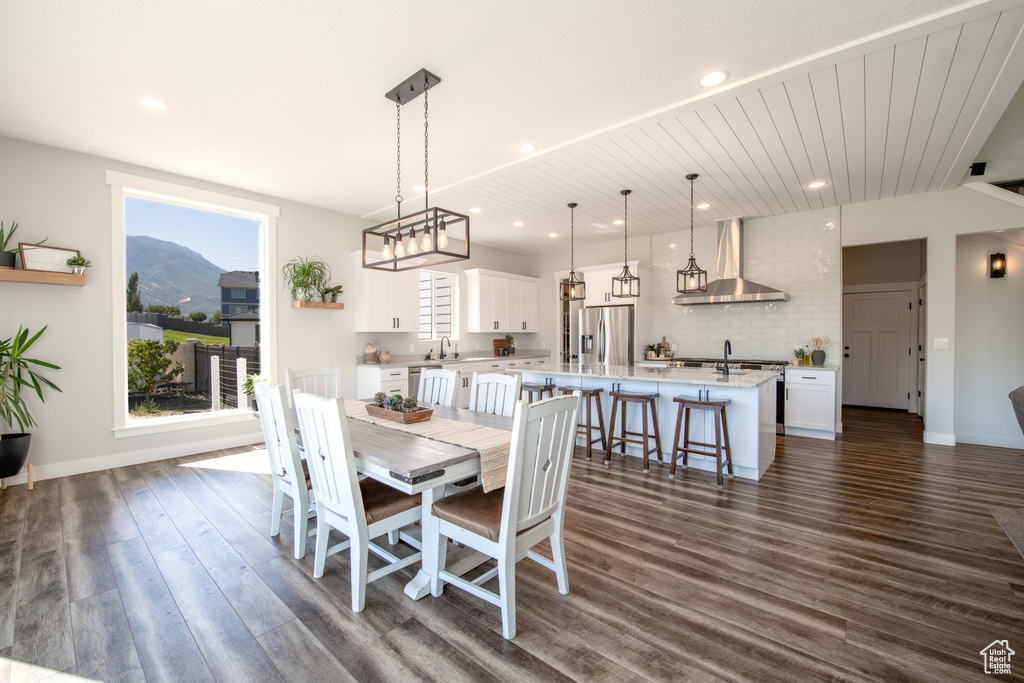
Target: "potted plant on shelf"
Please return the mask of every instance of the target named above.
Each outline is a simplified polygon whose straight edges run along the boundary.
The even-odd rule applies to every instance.
[[[91,261],[81,256],[74,256],[67,259],[66,265],[72,268],[73,274],[79,275],[83,275],[86,268],[91,266]]]
[[[30,338],[28,329],[20,328],[14,337],[0,340],[0,428],[5,424],[12,429],[16,425],[20,432],[0,434],[0,479],[19,474],[27,459],[31,435],[23,430],[36,424],[28,409],[26,391],[33,391],[44,404],[43,385],[57,391],[61,391],[57,386],[37,372],[37,368],[59,370],[60,366],[41,360],[27,357],[26,353],[47,328],[43,328]]]
[[[329,265],[317,256],[306,258],[300,256],[292,259],[282,267],[282,273],[291,295],[292,301],[300,301],[311,302],[320,297],[324,289],[328,288],[332,273]]]
[[[330,287],[321,288],[321,301],[327,303],[329,298],[329,301],[336,304],[338,296],[343,292],[343,286],[341,285]]]
[[[506,334],[504,339],[506,343],[506,353],[511,356],[515,354],[515,347],[514,345],[515,341],[513,335],[509,334]]]

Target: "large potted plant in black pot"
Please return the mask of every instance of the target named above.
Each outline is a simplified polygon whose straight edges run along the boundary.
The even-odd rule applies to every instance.
[[[19,473],[24,466],[29,452],[30,435],[24,430],[36,424],[28,409],[27,398],[34,392],[41,402],[45,402],[43,385],[60,392],[57,386],[36,371],[40,368],[60,370],[58,365],[26,356],[31,347],[47,328],[45,327],[30,338],[28,329],[19,328],[17,334],[9,339],[0,339],[0,478],[12,477]],[[3,432],[4,427],[13,429],[16,425],[19,432]]]

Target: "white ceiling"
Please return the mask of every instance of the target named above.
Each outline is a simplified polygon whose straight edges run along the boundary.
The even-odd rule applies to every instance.
[[[13,0],[1,3],[0,134],[113,158],[372,218],[394,216],[394,106],[382,94],[423,66],[443,79],[430,93],[432,200],[454,211],[483,208],[473,221],[474,242],[525,252],[544,250],[565,240],[567,201],[577,201],[577,241],[603,241],[621,234],[609,221],[621,215],[620,188],[630,187],[630,234],[652,234],[685,227],[689,206],[684,174],[698,171],[698,196],[714,205],[698,218],[698,225],[726,215],[759,216],[956,186],[1024,79],[1019,37],[1024,21],[1022,2],[933,0],[743,0],[521,1],[512,3],[442,0],[431,2],[308,0],[162,0],[111,1]],[[422,177],[422,97],[403,107],[404,192],[409,201]],[[730,80],[709,92],[696,81],[715,67],[730,71]],[[144,110],[134,102],[137,95],[153,95],[170,105],[164,113]],[[818,178],[831,180],[823,191],[806,190],[806,183]],[[533,156],[515,150],[523,140],[539,145]]]

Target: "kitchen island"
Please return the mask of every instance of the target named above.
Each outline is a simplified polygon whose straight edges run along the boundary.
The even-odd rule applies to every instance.
[[[708,400],[731,400],[726,410],[735,476],[758,481],[774,460],[776,437],[776,385],[779,373],[767,371],[733,371],[726,377],[710,368],[681,368],[564,364],[553,364],[538,368],[524,368],[520,370],[524,382],[552,382],[557,386],[578,386],[604,389],[600,395],[608,430],[611,405],[610,392],[659,393],[657,407],[662,449],[661,460],[668,464],[674,438],[678,405],[672,398],[683,395],[696,399],[702,395]],[[690,441],[714,442],[714,417],[710,411],[693,411],[690,424]],[[688,461],[692,468],[715,471],[714,454],[704,457],[690,454]],[[630,431],[641,431],[641,412],[634,407],[628,411],[628,427]],[[640,457],[640,447],[629,445],[626,454]],[[617,445],[614,453],[621,451]]]

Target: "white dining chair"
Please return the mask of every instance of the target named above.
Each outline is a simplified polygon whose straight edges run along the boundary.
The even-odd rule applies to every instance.
[[[436,368],[422,370],[416,399],[419,404],[436,404],[446,407],[454,407],[457,387],[459,383],[459,375],[457,371]]]
[[[467,546],[497,560],[497,566],[471,581],[444,570],[446,542],[441,543],[434,574],[444,583],[449,583],[501,608],[503,637],[510,640],[516,633],[515,590],[515,563],[525,556],[555,572],[559,594],[568,594],[568,581],[563,539],[564,509],[571,457],[574,445],[580,392],[569,396],[561,396],[530,404],[520,400],[516,406],[505,488],[487,493],[478,488],[444,498],[433,504],[431,513],[438,519],[441,536]],[[545,540],[550,541],[553,560],[548,560],[530,549]],[[499,582],[499,594],[483,588],[496,574]]]
[[[287,394],[289,408],[293,408],[292,397],[296,390],[328,398],[334,398],[342,395],[341,386],[341,370],[339,365],[332,367],[327,367],[296,369],[286,369]]]
[[[294,525],[294,558],[301,559],[305,554],[309,518],[315,516],[314,496],[310,488],[308,476],[303,468],[290,411],[285,409],[284,386],[257,383],[253,386],[259,408],[259,417],[270,462],[273,490],[273,498],[270,536],[279,536],[281,520],[285,514],[292,514]],[[286,495],[292,499],[292,511],[283,513],[283,500]]]
[[[518,373],[514,375],[492,374],[484,374],[474,373],[471,388],[469,410],[494,414],[507,417],[513,416],[521,391],[521,377]]]
[[[325,398],[306,393],[296,392],[294,399],[316,498],[317,535],[313,578],[323,577],[326,557],[348,548],[350,553],[352,610],[359,613],[364,608],[366,584],[421,560],[418,544],[404,534],[400,534],[401,539],[417,547],[417,552],[400,559],[371,540],[414,524],[421,519],[421,495],[410,496],[368,477],[360,481],[357,476],[348,423],[342,398]],[[388,565],[367,574],[367,561],[370,550],[386,561]],[[329,548],[328,538],[331,528],[339,530],[350,539]]]

